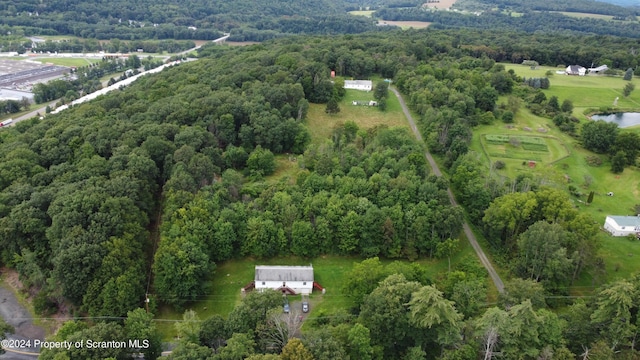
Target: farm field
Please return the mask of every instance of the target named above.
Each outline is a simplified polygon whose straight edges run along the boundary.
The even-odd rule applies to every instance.
[[[397,21],[383,20],[379,20],[378,25],[398,26],[399,27],[403,29],[413,28],[418,29],[426,28],[432,24],[430,22],[414,21]]]
[[[505,163],[510,171],[507,171],[509,177],[516,177],[522,167],[526,168],[550,164],[554,161],[558,160],[569,155],[568,149],[563,144],[563,143],[553,136],[520,134],[516,135],[507,133],[499,134],[485,134],[480,139],[481,144],[486,155],[490,158],[492,163],[499,160]],[[533,131],[530,127],[525,127],[521,130],[529,132]],[[539,128],[547,132],[546,128]]]
[[[528,78],[533,77],[545,77],[548,70],[554,74],[548,77],[551,84],[550,88],[544,91],[547,97],[557,96],[560,103],[566,99],[572,101],[574,106],[573,115],[582,120],[587,120],[584,110],[613,107],[614,99],[618,98],[617,109],[621,110],[630,109],[640,109],[640,91],[633,91],[627,99],[623,96],[622,91],[627,82],[620,77],[616,77],[600,75],[574,76],[555,74],[555,71],[564,71],[568,64],[564,64],[554,67],[540,66],[533,70],[528,66],[517,64],[504,64],[507,70],[513,69],[517,75]],[[635,76],[631,82],[638,88],[640,82]]]
[[[582,196],[570,196],[579,211],[588,213],[602,226],[607,215],[634,215],[633,206],[640,203],[640,171],[636,168],[626,168],[622,174],[613,174],[610,170],[611,165],[607,156],[595,154],[581,147],[579,140],[561,132],[549,119],[536,116],[522,106],[516,115],[514,123],[508,125],[498,121],[491,125],[481,126],[475,128],[471,148],[487,159],[487,169],[490,161],[503,160],[506,165],[504,169],[496,170],[498,174],[511,178],[521,174],[529,173],[546,179],[556,186],[568,190],[572,185]],[[556,95],[561,102],[567,97],[574,103],[574,115],[588,122],[583,109],[611,106],[609,100],[624,83],[621,78],[593,76],[582,77],[561,75],[555,75],[550,78],[551,88],[544,91],[547,97]],[[613,237],[604,232],[599,235],[602,245],[599,255],[605,259],[605,273],[585,273],[572,288],[574,294],[587,294],[603,281],[609,281],[626,277],[640,270],[640,261],[636,258],[640,252],[640,242],[632,242],[624,238]],[[532,168],[527,163],[523,166],[523,159],[512,159],[517,156],[527,156],[520,141],[520,148],[516,148],[508,142],[511,137],[518,139],[524,137],[543,138],[548,151],[539,152],[543,162]],[[547,70],[557,70],[546,66],[532,71],[528,66],[508,65],[508,69],[513,68],[518,75],[526,77],[543,77]],[[620,99],[618,104],[636,110],[640,108],[640,94],[634,92],[628,99]],[[584,204],[589,191],[594,191],[595,196],[592,205]],[[496,156],[501,146],[511,157]],[[626,128],[624,131],[640,131],[640,127]],[[600,165],[596,167],[593,159],[599,159]],[[537,131],[538,128],[547,130],[544,134]],[[614,196],[606,196],[611,191]]]
[[[458,0],[433,0],[431,1],[426,1],[425,5],[429,8],[444,9],[448,9],[452,7],[457,1]]]
[[[357,10],[355,11],[349,11],[348,13],[352,15],[361,16],[372,17],[372,14],[376,11],[372,10]]]
[[[378,25],[398,26],[403,29],[413,28],[418,29],[425,28],[430,26],[431,22],[413,21],[398,21],[382,20],[378,20]],[[356,11],[350,11],[349,14],[359,16],[372,17],[372,14],[376,11],[370,10],[360,10]]]
[[[612,20],[614,16],[608,15],[606,15],[589,13],[573,12],[558,11],[555,13],[559,13],[566,16],[578,18],[589,18],[607,20]]]

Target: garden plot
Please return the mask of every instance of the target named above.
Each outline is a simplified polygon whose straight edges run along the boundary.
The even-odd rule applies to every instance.
[[[552,137],[540,136],[513,135],[503,134],[485,134],[482,139],[482,145],[487,155],[494,161],[499,159],[502,160],[507,159],[523,161],[532,161],[546,163],[550,163],[560,159],[568,155],[567,149],[556,139]]]

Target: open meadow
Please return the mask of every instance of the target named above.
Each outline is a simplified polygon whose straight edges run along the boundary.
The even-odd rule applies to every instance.
[[[578,211],[589,213],[602,226],[607,215],[635,215],[634,206],[640,203],[640,170],[636,167],[627,167],[622,174],[613,174],[610,170],[611,164],[608,156],[595,154],[583,148],[578,138],[574,138],[560,131],[550,119],[538,117],[522,106],[516,115],[513,125],[497,121],[490,125],[483,125],[475,128],[471,149],[483,155],[489,164],[501,159],[506,165],[504,169],[494,171],[503,176],[513,178],[520,174],[533,174],[568,192],[570,186],[575,188],[574,192],[581,196],[570,195]],[[622,98],[621,89],[625,82],[621,77],[552,75],[550,89],[544,91],[548,98],[554,95],[558,97],[560,102],[568,98],[574,103],[574,115],[585,121],[590,121],[583,113],[585,109],[611,106],[614,96],[621,96],[618,105],[636,111],[640,108],[640,93],[635,92],[627,99]],[[612,236],[603,231],[599,235],[602,245],[599,255],[605,260],[605,272],[597,274],[592,271],[585,273],[572,289],[573,294],[587,294],[603,281],[626,277],[640,270],[640,242]],[[532,71],[528,66],[516,65],[507,65],[507,69],[513,69],[521,77],[544,77],[547,70],[557,69],[544,66]],[[593,203],[587,206],[586,199],[591,190],[595,193]],[[640,131],[640,127],[633,127],[622,131]],[[535,166],[530,166],[529,159],[536,161]]]
[[[613,107],[614,101],[618,97],[617,110],[640,109],[640,90],[633,91],[629,97],[625,98],[622,93],[627,81],[623,80],[621,76],[591,75],[583,76],[572,76],[554,73],[558,71],[564,71],[567,66],[576,64],[561,64],[557,67],[539,66],[532,70],[529,66],[517,64],[504,64],[507,70],[513,69],[517,75],[528,78],[537,77],[550,77],[550,88],[544,91],[547,97],[557,96],[560,103],[566,99],[572,101],[574,108],[573,115],[582,120],[587,120],[584,110]],[[638,89],[640,81],[634,77],[631,81]],[[547,72],[551,72],[554,75],[546,76]]]
[[[326,289],[325,295],[316,289],[310,297],[311,309],[308,319],[320,316],[330,316],[338,312],[348,312],[353,305],[352,299],[343,292],[343,283],[349,272],[353,269],[354,263],[361,262],[363,258],[356,257],[322,256],[314,259],[306,259],[294,257],[282,257],[266,259],[256,259],[252,258],[236,259],[219,264],[211,278],[210,289],[207,295],[203,295],[200,300],[187,304],[186,309],[194,310],[202,320],[214,315],[219,315],[226,318],[233,309],[242,299],[241,289],[254,279],[255,265],[313,265],[315,280]],[[165,340],[170,340],[176,336],[175,322],[182,319],[183,312],[167,306],[160,308],[155,320]],[[438,277],[446,272],[448,268],[448,259],[421,259],[416,261],[423,266],[431,280],[435,281]],[[459,264],[473,262],[479,263],[471,246],[465,239],[460,239],[460,250],[451,257],[452,268]],[[493,286],[487,276],[486,284],[489,289]],[[290,296],[291,301],[299,300],[300,296]],[[384,264],[390,263],[394,260],[380,260]],[[491,293],[495,293],[495,289],[491,289]]]
[[[58,57],[54,57],[42,58],[39,57],[35,58],[29,58],[29,60],[39,61],[44,64],[51,64],[70,67],[78,67],[85,66],[100,62],[102,59],[90,58],[76,58]]]
[[[408,127],[408,123],[403,114],[399,103],[394,94],[390,91],[387,103],[387,110],[383,112],[376,107],[360,105],[352,105],[352,101],[367,101],[374,100],[373,95],[373,91],[368,92],[348,89],[344,98],[339,104],[340,108],[340,112],[336,114],[328,114],[325,112],[326,104],[310,104],[310,106],[307,118],[307,122],[312,138],[312,143],[317,144],[321,143],[328,139],[336,125],[349,121],[353,121],[362,129],[368,129],[380,125],[386,125],[390,127]]]
[[[402,29],[410,29],[408,28],[420,29],[429,27],[431,24],[430,22],[416,21],[399,21],[383,20],[379,20],[378,25],[394,26],[398,26]]]

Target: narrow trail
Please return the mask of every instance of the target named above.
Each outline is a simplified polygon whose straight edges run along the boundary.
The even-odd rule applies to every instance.
[[[463,224],[463,230],[468,240],[474,249],[481,262],[488,272],[497,289],[501,294],[504,290],[504,283],[493,267],[483,250],[480,246],[475,236],[471,230],[466,220]],[[403,98],[397,89],[390,87],[388,88],[396,95],[413,132],[417,139],[422,142],[423,140],[421,135],[417,128],[416,124]],[[431,154],[427,149],[425,156],[436,176],[442,176],[442,173]],[[450,187],[446,189],[451,203],[454,207],[458,205],[454,197]]]

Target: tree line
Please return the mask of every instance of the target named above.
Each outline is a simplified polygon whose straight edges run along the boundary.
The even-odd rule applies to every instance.
[[[548,34],[554,33],[563,35],[586,34],[607,35],[625,37],[633,37],[640,35],[640,23],[636,21],[628,22],[614,21],[592,18],[579,18],[568,16],[555,12],[526,11],[520,16],[513,16],[509,13],[505,13],[498,11],[486,11],[479,15],[468,13],[445,11],[425,11],[419,8],[400,9],[384,8],[376,11],[376,17],[386,20],[397,21],[419,21],[432,22],[431,26],[439,29],[472,28],[487,30],[500,30],[524,31],[528,33],[541,32]]]
[[[602,260],[593,255],[599,246],[592,236],[593,220],[575,212],[562,191],[544,186],[544,180],[527,175],[508,180],[490,174],[487,166],[468,150],[474,125],[496,121],[507,111],[497,103],[500,95],[525,100],[536,91],[475,47],[482,34],[427,30],[334,37],[294,37],[241,48],[203,47],[199,59],[141,79],[130,86],[54,116],[21,122],[1,133],[0,146],[0,262],[17,269],[24,284],[41,298],[41,314],[67,301],[78,311],[93,316],[127,316],[150,296],[152,312],[159,302],[182,307],[202,293],[216,263],[233,257],[289,255],[312,257],[321,253],[408,259],[448,255],[442,244],[455,242],[463,216],[461,208],[449,205],[446,180],[429,175],[422,149],[404,129],[360,129],[349,121],[334,127],[329,140],[312,145],[304,123],[310,103],[327,103],[339,90],[330,80],[331,69],[341,76],[358,78],[378,74],[392,79],[419,115],[418,125],[430,149],[443,156],[458,198],[474,221],[513,267],[514,274],[528,281],[517,289],[543,289],[520,297],[513,294],[504,304],[486,311],[471,299],[482,297],[484,273],[468,268],[454,268],[445,280],[427,279],[414,268],[370,271],[378,276],[351,294],[357,301],[354,316],[348,315],[324,329],[330,334],[344,334],[334,341],[335,353],[360,358],[475,358],[486,335],[492,348],[511,355],[524,348],[524,358],[536,358],[545,352],[578,354],[582,346],[634,354],[633,332],[636,320],[635,278],[600,289],[593,301],[570,306],[577,314],[569,328],[538,299],[549,293],[564,297],[566,287],[585,269],[601,270]],[[242,348],[250,354],[267,350],[282,353],[289,341],[276,343],[268,333],[279,326],[265,315],[276,303],[267,299],[260,313],[250,306],[235,310],[223,335],[207,335],[208,350],[185,344],[186,349],[217,356]],[[298,176],[273,183],[263,179],[274,171],[277,153],[280,161],[296,161]],[[500,32],[485,46],[500,53],[508,36],[526,44],[534,36]],[[100,324],[95,330],[122,334],[121,324]],[[200,346],[200,330],[191,332],[189,343]],[[301,343],[320,359],[320,344],[314,351],[305,338]],[[620,324],[609,322],[614,314],[622,314]],[[623,307],[610,302],[623,295]],[[586,44],[586,38],[577,38],[575,44]],[[128,352],[108,356],[129,357]],[[607,52],[609,44],[595,50]]]

